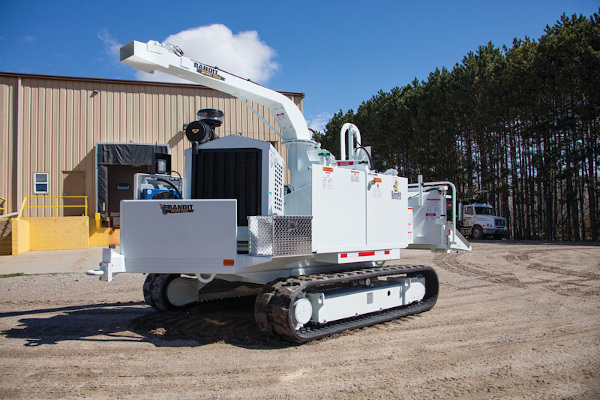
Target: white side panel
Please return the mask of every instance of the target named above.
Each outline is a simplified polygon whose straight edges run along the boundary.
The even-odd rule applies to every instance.
[[[236,234],[236,200],[127,200],[121,202],[121,251],[127,264],[135,264],[136,260],[152,260],[153,265],[163,260],[166,268],[175,260],[198,261],[205,263],[212,260],[219,266],[223,267],[223,259],[235,259],[237,253]]]
[[[447,248],[446,213],[446,199],[439,190],[432,190],[423,193],[423,205],[419,206],[418,196],[412,197],[409,201],[409,206],[413,208],[413,246],[422,245],[434,248]]]
[[[300,189],[285,195],[284,199],[284,203],[285,215],[294,215],[301,216],[303,215],[308,216],[312,215],[312,185],[308,185]]]
[[[324,253],[330,252],[360,250],[366,248],[366,173],[338,167],[313,166],[312,173],[312,202],[313,224],[313,251]]]
[[[421,277],[413,278],[392,278],[393,284],[381,285],[380,284],[360,289],[341,290],[326,292],[309,292],[306,296],[311,303],[312,307],[311,321],[323,324],[329,322],[406,305],[422,300],[425,294],[425,279]]]
[[[379,175],[369,174],[367,185],[367,244],[368,248],[405,248],[408,244],[408,182],[406,178],[377,174]]]

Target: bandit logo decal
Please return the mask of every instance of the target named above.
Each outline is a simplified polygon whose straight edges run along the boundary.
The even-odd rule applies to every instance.
[[[217,68],[211,67],[207,65],[196,62],[195,61],[194,66],[195,67],[197,72],[204,75],[215,79],[224,81],[225,79],[224,77],[219,75],[219,71]]]
[[[159,204],[163,214],[164,215],[176,213],[190,213],[194,211],[193,208],[193,204],[163,204],[161,203]]]

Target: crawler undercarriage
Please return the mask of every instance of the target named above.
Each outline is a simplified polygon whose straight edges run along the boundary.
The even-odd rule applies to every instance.
[[[263,332],[281,337],[291,342],[302,343],[348,330],[364,327],[427,311],[435,305],[439,288],[437,275],[431,267],[417,265],[413,266],[391,265],[364,269],[306,275],[278,279],[263,286],[216,279],[202,287],[197,294],[197,302],[243,296],[256,295],[255,318],[258,325]],[[149,274],[144,285],[144,296],[147,303],[159,311],[168,311],[188,306],[195,303],[181,297],[182,290],[187,284],[189,292],[197,280],[174,274]]]

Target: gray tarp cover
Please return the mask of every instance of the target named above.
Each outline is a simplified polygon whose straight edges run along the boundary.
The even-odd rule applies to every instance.
[[[98,212],[99,204],[108,203],[108,166],[113,165],[121,165],[138,166],[151,165],[152,153],[169,154],[169,149],[168,145],[143,144],[119,143],[98,143],[96,146],[97,187],[97,200],[96,207]]]

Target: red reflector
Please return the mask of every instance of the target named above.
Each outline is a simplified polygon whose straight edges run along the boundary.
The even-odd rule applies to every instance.
[[[234,266],[234,260],[230,259],[227,259],[223,260],[223,266]]]
[[[390,253],[391,252],[387,250],[383,253],[386,255],[389,255]]]
[[[342,253],[340,256],[340,258],[347,258],[347,254],[346,253]]]
[[[369,252],[359,252],[358,256],[360,257],[367,256],[374,256],[375,254],[374,250]]]

